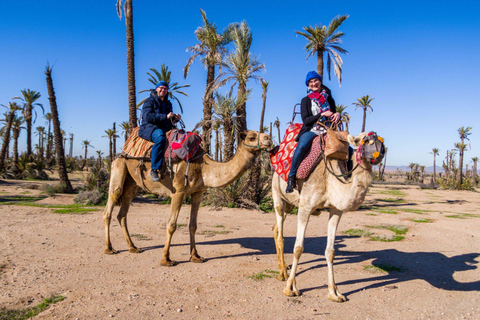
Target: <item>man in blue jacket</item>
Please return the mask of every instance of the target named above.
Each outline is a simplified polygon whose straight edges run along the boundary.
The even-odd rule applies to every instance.
[[[166,134],[173,126],[172,121],[177,121],[181,119],[181,115],[172,113],[172,105],[168,98],[169,85],[164,81],[160,81],[152,92],[149,98],[147,98],[143,106],[141,118],[141,123],[138,135],[144,139],[154,142],[151,152],[151,168],[150,177],[153,182],[160,182],[160,175],[165,171],[165,167],[163,166],[166,138]]]

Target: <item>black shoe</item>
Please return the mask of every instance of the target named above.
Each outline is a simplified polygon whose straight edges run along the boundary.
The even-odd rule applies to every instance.
[[[287,187],[285,192],[288,193],[292,193],[294,190],[296,183],[296,177],[294,176],[289,176],[288,178]]]
[[[159,182],[161,180],[159,176],[158,175],[157,170],[151,170],[150,174],[150,178],[152,182]]]

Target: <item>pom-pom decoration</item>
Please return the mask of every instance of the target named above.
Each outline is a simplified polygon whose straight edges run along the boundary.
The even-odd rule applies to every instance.
[[[378,158],[380,154],[377,150],[376,152],[374,152],[372,156],[376,159],[377,158]]]
[[[380,142],[384,143],[384,139],[383,138],[379,136],[378,139]]]

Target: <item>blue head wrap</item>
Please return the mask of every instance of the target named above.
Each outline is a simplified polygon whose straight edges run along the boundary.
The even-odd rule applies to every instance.
[[[169,89],[169,87],[166,81],[161,81],[158,83],[157,84],[155,88],[156,89],[161,86],[165,86],[167,89],[168,91]]]
[[[320,79],[318,80],[322,81],[322,77],[315,71],[311,71],[307,73],[306,79],[305,82],[307,87],[309,82],[312,79]]]

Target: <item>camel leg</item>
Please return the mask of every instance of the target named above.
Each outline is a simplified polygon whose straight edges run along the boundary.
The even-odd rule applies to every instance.
[[[123,159],[116,159],[112,164],[111,170],[111,174],[107,204],[103,214],[104,225],[105,229],[105,247],[104,254],[114,254],[118,252],[112,247],[110,237],[110,229],[111,215],[115,205],[123,192],[123,187],[127,173],[127,169]]]
[[[206,260],[199,255],[196,249],[195,236],[197,228],[197,219],[199,207],[203,196],[203,191],[195,193],[191,194],[191,210],[189,226],[190,240],[190,248],[191,256],[190,261],[196,263],[202,263]]]
[[[166,241],[163,254],[163,257],[159,265],[166,266],[174,266],[175,262],[170,259],[170,248],[172,236],[176,229],[176,226],[179,213],[185,197],[185,193],[177,193],[173,194],[172,193],[171,210],[169,219],[167,223],[167,228]]]
[[[137,186],[135,182],[134,182],[132,178],[128,177],[125,181],[124,186],[124,190],[121,199],[121,205],[119,213],[117,216],[117,220],[121,226],[129,248],[129,252],[134,253],[139,253],[143,251],[137,248],[133,243],[130,236],[128,229],[127,222],[127,215],[131,202],[136,195],[137,191]]]
[[[342,212],[331,208],[328,224],[328,233],[327,244],[325,252],[325,256],[327,261],[328,271],[328,299],[335,302],[343,302],[347,299],[339,292],[334,279],[333,262],[335,255],[334,245],[336,233],[336,231],[342,215]]]
[[[274,204],[276,215],[276,222],[273,228],[273,232],[274,236],[276,251],[277,255],[278,267],[280,270],[279,274],[277,277],[278,280],[284,281],[288,278],[287,270],[287,266],[284,259],[284,239],[283,232],[284,222],[286,217],[285,206],[284,201],[280,199],[275,199],[278,197],[274,197]]]
[[[304,249],[304,243],[306,228],[308,224],[309,218],[312,210],[310,210],[301,205],[300,204],[297,222],[297,232],[296,239],[294,247],[294,257],[292,265],[290,274],[285,288],[283,291],[284,294],[288,296],[297,296],[301,295],[301,292],[297,290],[295,278],[298,265],[299,261]]]

